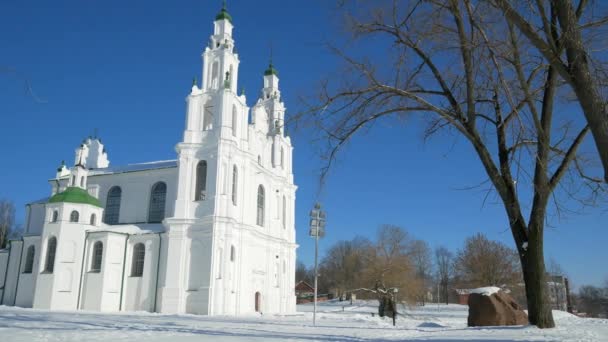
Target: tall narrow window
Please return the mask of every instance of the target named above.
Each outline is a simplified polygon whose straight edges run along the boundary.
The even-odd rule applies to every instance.
[[[284,168],[284,149],[285,148],[281,147],[280,152],[280,165],[283,170]]]
[[[131,270],[131,277],[142,277],[144,268],[145,256],[145,247],[143,243],[137,243],[133,249],[132,263]]]
[[[101,241],[96,241],[93,248],[93,253],[92,257],[91,262],[90,272],[97,273],[101,271],[102,260],[103,254],[103,245]]]
[[[238,170],[236,166],[236,165],[233,166],[232,185],[232,201],[233,205],[237,205],[237,201],[238,179]]]
[[[232,112],[232,136],[236,137],[237,135],[237,120],[238,116],[237,113],[237,109],[235,105],[233,105]]]
[[[235,251],[235,247],[233,246],[231,246],[230,253],[230,261],[232,262],[236,261],[235,260],[236,255],[235,257],[236,252]]]
[[[85,180],[84,176],[81,176],[80,181],[80,187],[84,187],[84,180]]]
[[[118,224],[120,211],[122,191],[119,186],[113,186],[108,192],[104,216],[104,223],[111,225]]]
[[[58,211],[56,210],[54,210],[52,214],[52,217],[51,222],[57,222],[58,220]]]
[[[91,214],[90,219],[90,225],[91,225],[95,226],[96,224],[96,214]]]
[[[220,88],[219,87],[219,63],[216,61],[215,61],[212,66],[211,81],[211,88],[216,89]]]
[[[70,217],[70,222],[71,222],[75,223],[79,221],[79,212],[75,210],[71,212]]]
[[[223,249],[221,248],[219,249],[218,250],[218,254],[217,273],[217,279],[221,279],[222,278],[223,262]]]
[[[283,229],[286,229],[286,204],[287,206],[286,200],[286,196],[283,196],[282,201],[282,225]]]
[[[76,177],[74,174],[71,179],[71,186],[76,186]]]
[[[54,269],[55,258],[57,245],[57,239],[53,236],[51,237],[50,237],[47,243],[46,257],[45,264],[44,272],[47,273],[53,273]]]
[[[256,224],[260,226],[264,226],[264,222],[265,200],[265,194],[264,187],[260,184],[258,188],[257,199],[257,217]]]
[[[153,223],[157,223],[162,222],[165,216],[165,207],[167,188],[165,182],[159,182],[154,184],[151,191],[149,207],[149,213],[148,222]]]
[[[207,162],[203,160],[198,163],[196,169],[196,180],[195,197],[195,201],[201,201],[206,199],[206,189],[207,167]]]
[[[36,246],[32,245],[28,247],[27,251],[25,264],[24,268],[23,273],[29,274],[32,273],[34,261],[35,253],[35,247]]]
[[[203,110],[204,111],[203,116],[203,131],[211,130],[213,127],[213,113],[211,109],[214,106],[211,106],[210,102],[207,102],[204,107]]]

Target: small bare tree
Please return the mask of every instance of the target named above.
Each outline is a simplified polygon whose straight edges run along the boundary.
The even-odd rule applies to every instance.
[[[422,240],[413,240],[410,244],[408,250],[408,255],[413,265],[419,282],[422,288],[418,300],[423,305],[425,305],[429,285],[432,272],[432,263],[431,250],[426,242]]]
[[[554,110],[556,97],[564,85],[554,64],[547,63],[491,2],[468,0],[387,1],[343,0],[339,9],[345,13],[356,44],[331,49],[347,63],[339,78],[323,80],[319,98],[310,104],[309,113],[314,118],[320,133],[327,139],[326,173],[339,150],[357,133],[377,121],[414,113],[421,114],[427,121],[426,138],[445,129],[456,133],[470,144],[488,178],[489,190],[495,191],[504,207],[523,271],[530,322],[541,328],[554,327],[551,309],[546,297],[544,253],[544,229],[549,202],[559,214],[564,211],[564,199],[574,199],[585,205],[595,203],[596,197],[606,191],[604,180],[592,171],[593,156],[584,155],[579,149],[590,129],[590,125],[577,123],[570,114]],[[559,15],[552,11],[548,22],[556,23]],[[368,43],[373,39],[373,47],[363,50],[360,45]],[[552,27],[548,32],[557,40],[559,35]],[[356,52],[349,53],[348,46],[360,47]]]
[[[472,288],[488,286],[508,287],[512,288],[522,281],[522,277],[521,268],[518,262],[518,255],[516,251],[499,242],[490,240],[484,235],[480,233],[466,239],[463,249],[458,251],[455,260],[455,272],[459,282],[458,286]]]
[[[445,301],[446,305],[449,304],[449,288],[450,282],[454,274],[454,267],[453,269],[454,258],[453,253],[446,248],[442,246],[435,249],[435,260],[437,272],[438,283],[441,290],[440,297]]]
[[[376,240],[365,250],[363,268],[359,276],[359,283],[363,286],[351,291],[362,291],[373,294],[379,302],[379,316],[391,316],[396,309],[395,290],[398,290],[399,300],[405,302],[414,302],[420,295],[422,287],[416,276],[416,271],[409,257],[408,250],[411,240],[407,232],[400,227],[392,225],[383,225],[378,229]]]
[[[8,241],[9,235],[14,226],[15,220],[15,207],[12,201],[0,199],[0,249],[5,248]]]

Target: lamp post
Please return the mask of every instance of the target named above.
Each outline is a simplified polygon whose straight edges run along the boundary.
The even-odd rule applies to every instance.
[[[318,293],[318,244],[319,238],[325,236],[325,227],[326,217],[325,212],[321,210],[321,205],[318,203],[316,203],[313,209],[310,213],[310,226],[309,235],[315,239],[315,255],[314,278],[314,296],[313,321],[313,325],[316,325],[317,295]]]
[[[397,325],[396,324],[397,308],[398,304],[397,303],[397,294],[399,290],[398,288],[394,288],[392,289],[393,295],[393,301],[394,305],[393,312],[393,318],[392,316],[393,322],[393,326]]]

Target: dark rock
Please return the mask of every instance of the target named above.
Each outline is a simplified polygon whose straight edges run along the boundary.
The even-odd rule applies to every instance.
[[[513,298],[503,291],[500,291],[491,295],[486,295],[474,293],[470,294],[468,300],[469,311],[468,320],[468,326],[496,326],[519,325],[528,325],[528,316],[522,309],[513,299]]]

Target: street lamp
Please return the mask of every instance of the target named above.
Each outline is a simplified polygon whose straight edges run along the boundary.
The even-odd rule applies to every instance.
[[[392,289],[393,297],[393,302],[394,306],[393,311],[393,326],[397,325],[396,324],[397,308],[398,305],[397,302],[397,294],[399,290],[398,288],[394,288]]]
[[[310,212],[310,226],[309,235],[315,239],[315,255],[314,278],[314,298],[313,321],[313,325],[316,325],[317,295],[318,293],[318,244],[319,238],[325,236],[325,227],[326,217],[325,212],[321,210],[321,206],[320,203],[316,203],[314,207]]]

